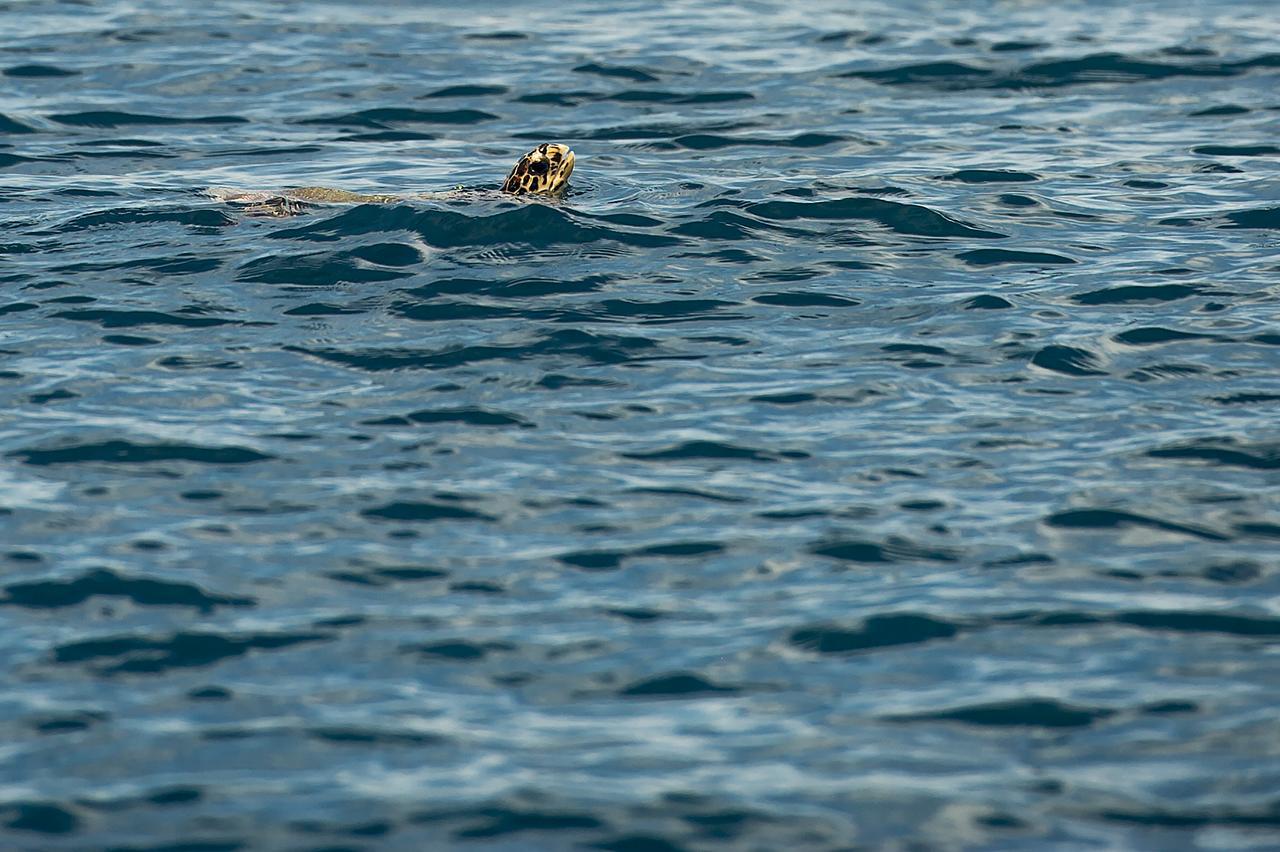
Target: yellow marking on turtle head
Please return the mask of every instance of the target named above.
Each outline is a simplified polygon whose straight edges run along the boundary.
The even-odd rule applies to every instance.
[[[556,196],[563,194],[567,187],[569,178],[574,168],[575,156],[569,146],[559,143],[543,143],[523,156],[515,165],[503,185],[502,191],[511,194],[533,194]]]

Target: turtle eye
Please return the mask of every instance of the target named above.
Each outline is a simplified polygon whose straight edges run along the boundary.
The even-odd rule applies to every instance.
[[[529,164],[529,172],[538,175],[543,175],[547,173],[549,166],[548,161],[544,159],[540,159]]]

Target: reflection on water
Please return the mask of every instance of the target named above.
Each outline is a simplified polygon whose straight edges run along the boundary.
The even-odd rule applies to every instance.
[[[11,849],[536,849],[1011,848],[1269,848],[1280,826],[1276,754],[1280,344],[1276,308],[1280,22],[1265,3],[1195,5],[867,4],[517,4],[502,14],[401,4],[377,13],[344,4],[38,2],[0,4],[0,326],[7,408],[0,435],[0,616],[7,669],[0,834]],[[476,192],[378,205],[302,205],[292,218],[258,219],[204,194],[212,185],[271,191],[304,184],[399,195],[463,186]],[[570,143],[578,160],[563,202],[513,200],[492,191],[531,142]]]

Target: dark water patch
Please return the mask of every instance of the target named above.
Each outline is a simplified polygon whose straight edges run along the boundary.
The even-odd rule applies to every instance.
[[[1146,346],[1193,340],[1213,340],[1219,338],[1215,335],[1186,332],[1160,327],[1140,327],[1116,334],[1111,338],[1116,342],[1132,346]]]
[[[630,607],[626,608],[615,608],[604,610],[607,614],[622,618],[628,621],[639,622],[652,622],[664,617],[668,614],[657,610],[640,607]]]
[[[416,424],[447,423],[459,423],[471,426],[495,427],[516,426],[523,428],[535,428],[534,424],[517,415],[509,414],[476,407],[465,407],[461,408],[425,410],[416,411],[405,415],[398,415],[362,421],[362,425],[406,426]]]
[[[658,82],[659,78],[644,70],[628,66],[617,66],[589,63],[572,68],[575,73],[589,74],[611,78],[619,78],[642,83]]]
[[[388,566],[369,568],[362,570],[357,569],[330,573],[326,576],[337,581],[356,585],[381,586],[404,582],[420,582],[443,579],[451,575],[447,571],[426,567],[407,565],[403,566]]]
[[[988,48],[991,52],[1018,52],[1037,49],[1049,46],[1045,42],[1015,41],[1002,41],[994,43]]]
[[[1014,308],[1014,304],[1008,300],[1002,297],[989,294],[981,294],[968,300],[964,304],[965,310],[1001,310]]]
[[[236,280],[257,283],[323,287],[346,284],[383,282],[412,277],[413,273],[402,269],[405,264],[401,258],[393,258],[391,263],[372,258],[381,256],[362,249],[355,249],[330,253],[282,254],[257,258],[246,263],[236,271]],[[416,252],[412,264],[422,259]]]
[[[645,337],[596,334],[575,329],[565,329],[543,335],[524,345],[495,346],[468,346],[439,350],[419,350],[397,349],[354,351],[307,349],[289,346],[284,349],[364,371],[377,372],[392,370],[419,369],[438,370],[495,360],[518,361],[545,355],[580,358],[597,364],[620,364],[662,357],[670,358],[683,356],[660,356],[657,351],[658,343]]]
[[[1245,107],[1235,104],[1226,104],[1224,105],[1201,109],[1188,113],[1189,117],[1214,117],[1240,115],[1249,113],[1251,110]]]
[[[1236,156],[1240,157],[1263,156],[1280,154],[1280,146],[1262,144],[1258,145],[1206,145],[1193,148],[1193,153],[1214,156]]]
[[[752,396],[749,401],[778,405],[791,405],[802,404],[816,401],[818,398],[816,394],[805,392],[796,392],[794,393],[787,393]]]
[[[135,208],[119,208],[90,213],[77,216],[53,229],[53,233],[65,233],[106,226],[127,226],[168,223],[203,228],[221,228],[236,224],[235,220],[219,210],[211,209],[184,209],[150,210]]]
[[[1080,377],[1106,375],[1105,371],[1098,369],[1098,359],[1094,354],[1082,348],[1059,345],[1051,345],[1038,350],[1031,359],[1032,364],[1047,370],[1067,375]]]
[[[584,310],[558,310],[553,316],[554,322],[591,322],[614,321],[650,325],[662,325],[683,322],[701,322],[709,319],[714,315],[723,320],[741,319],[743,315],[717,314],[722,308],[739,306],[736,302],[702,299],[685,299],[654,302],[610,299],[595,304]]]
[[[238,370],[244,367],[239,362],[212,357],[167,356],[153,362],[155,366],[169,370],[203,370],[207,369],[222,370]]]
[[[196,585],[179,581],[123,576],[108,569],[95,569],[80,577],[69,579],[13,583],[3,588],[5,594],[0,603],[34,609],[64,608],[80,604],[93,597],[123,597],[140,606],[182,606],[210,612],[220,606],[247,607],[255,605],[254,598],[219,595],[206,592]]]
[[[809,454],[796,451],[781,451],[777,452],[742,446],[726,442],[700,440],[687,442],[663,449],[639,453],[621,453],[621,457],[646,461],[724,460],[745,460],[763,462],[771,462],[809,458]]]
[[[73,733],[87,730],[96,724],[106,721],[110,718],[110,714],[97,711],[81,711],[72,714],[48,716],[35,720],[31,723],[31,728],[40,734],[51,735],[67,733]]]
[[[188,328],[201,328],[228,325],[242,325],[241,321],[221,319],[214,317],[184,315],[180,313],[167,313],[158,311],[101,309],[84,309],[57,312],[50,315],[55,318],[97,323],[104,328],[124,328],[142,326],[176,326]]]
[[[606,97],[596,92],[588,91],[551,91],[549,92],[532,92],[520,96],[514,99],[516,103],[527,103],[565,107],[575,107],[585,101],[597,100]]]
[[[1142,714],[1159,716],[1195,713],[1200,711],[1200,707],[1196,702],[1173,700],[1167,700],[1144,705],[1141,709]]]
[[[1077,261],[1065,256],[1044,252],[1036,252],[994,249],[983,249],[964,252],[957,255],[959,259],[972,266],[984,266],[1010,264],[1053,265],[1075,264]]]
[[[1148,450],[1145,455],[1155,458],[1201,461],[1216,465],[1262,470],[1280,470],[1280,445],[1264,443],[1244,444],[1230,437],[1204,439]]]
[[[1220,563],[1208,566],[1200,572],[1200,576],[1211,582],[1230,585],[1235,584],[1252,582],[1263,576],[1263,569],[1255,563],[1246,561],[1236,561],[1234,562]]]
[[[947,91],[971,89],[1049,89],[1098,84],[1141,83],[1180,77],[1232,77],[1260,68],[1275,67],[1275,55],[1268,54],[1240,62],[1176,62],[1147,60],[1113,52],[1102,52],[1075,58],[1039,62],[1009,71],[987,68],[961,62],[945,61],[905,65],[879,69],[850,71],[835,76],[862,79],[885,85],[920,85]]]
[[[1181,806],[1176,809],[1158,807],[1140,808],[1110,808],[1099,811],[1097,815],[1103,820],[1138,825],[1149,828],[1178,829],[1223,827],[1232,828],[1280,828],[1280,799],[1271,803],[1253,808],[1219,807],[1191,807]]]
[[[224,262],[216,258],[200,257],[186,253],[169,256],[153,257],[113,262],[85,262],[64,264],[51,268],[54,273],[65,274],[127,270],[143,270],[168,275],[185,275],[212,271],[221,268]],[[83,301],[96,301],[91,297],[65,297],[50,301],[63,302],[70,302],[74,299],[79,298]],[[182,313],[202,313],[199,309],[190,307],[183,309]]]
[[[945,721],[983,727],[1021,727],[1054,729],[1087,727],[1115,715],[1115,711],[1104,708],[1074,706],[1051,699],[1028,698],[963,707],[933,713],[904,715],[885,717],[889,721],[906,722]]]
[[[489,216],[474,216],[451,210],[424,210],[410,206],[362,205],[344,211],[338,215],[309,224],[270,233],[270,238],[328,241],[364,234],[406,231],[417,234],[428,245],[445,248],[527,244],[540,247],[557,244],[580,245],[600,241],[612,241],[628,245],[651,248],[681,244],[680,240],[668,236],[580,224],[572,214],[546,203],[527,203],[505,202],[510,208]]]
[[[770,293],[752,297],[751,301],[761,304],[790,307],[851,307],[861,305],[861,300],[813,292],[794,291],[788,292]]]
[[[58,156],[67,158],[102,159],[175,159],[178,155],[157,151],[141,151],[130,148],[123,150],[102,150],[98,149],[82,150],[73,150]]]
[[[557,557],[560,562],[586,571],[608,571],[615,570],[621,567],[624,561],[630,554],[626,551],[617,551],[595,550],[593,551],[579,551],[563,554]]]
[[[1139,514],[1116,510],[1091,508],[1065,511],[1052,514],[1044,520],[1050,526],[1067,529],[1084,529],[1095,530],[1131,527],[1142,527],[1180,534],[1211,541],[1228,541],[1229,537],[1205,528],[1172,522]]]
[[[39,308],[38,304],[23,302],[15,302],[4,305],[0,305],[0,316],[32,310]]]
[[[465,641],[444,641],[416,646],[410,649],[420,656],[428,658],[468,662],[481,660],[488,656],[491,650],[500,650],[507,646],[500,646],[492,647],[482,644]]]
[[[0,114],[0,134],[26,134],[38,132],[32,127],[17,121],[3,114]]]
[[[951,622],[925,615],[900,613],[870,616],[859,627],[818,626],[794,630],[788,637],[789,643],[799,648],[824,654],[844,654],[905,645],[913,645],[956,636],[961,629]]]
[[[1257,229],[1280,230],[1280,207],[1272,207],[1263,209],[1238,211],[1226,214],[1225,219],[1232,224],[1221,227],[1228,229]]]
[[[737,504],[748,502],[746,498],[723,494],[710,491],[690,488],[666,487],[645,487],[641,488],[628,489],[630,493],[660,495],[682,497],[689,497],[721,503]]]
[[[312,302],[289,309],[282,312],[285,316],[338,316],[358,314],[363,314],[367,312],[367,307],[349,307],[319,302]]]
[[[960,170],[938,178],[945,181],[955,181],[972,184],[993,183],[1024,182],[1032,182],[1040,180],[1040,175],[1012,170],[980,169]]]
[[[682,105],[715,104],[755,100],[755,94],[743,91],[709,91],[688,93],[652,90],[627,90],[599,97],[600,100],[616,101],[627,103],[656,103]]]
[[[495,32],[467,34],[463,37],[469,40],[488,41],[519,41],[531,38],[527,33],[516,31],[495,31]]]
[[[237,840],[217,840],[213,841],[197,840],[139,846],[135,845],[109,847],[104,852],[240,852],[248,847],[248,842]]]
[[[35,158],[0,152],[0,168],[6,168],[17,165],[37,162],[41,162],[43,158]]]
[[[196,117],[178,117],[111,111],[90,111],[50,115],[51,119],[59,123],[70,126],[100,128],[110,128],[128,126],[217,125],[242,124],[248,123],[248,119],[239,116],[219,115]]]
[[[899,234],[917,236],[942,237],[964,237],[989,239],[1002,238],[1006,235],[973,227],[924,206],[870,198],[845,198],[813,202],[768,201],[747,205],[747,212],[764,219],[773,221],[818,220],[850,221],[855,220],[873,220]]]
[[[1168,188],[1171,184],[1161,181],[1138,179],[1125,180],[1123,185],[1132,188],[1148,190],[1156,190]]]
[[[398,501],[362,511],[360,515],[371,518],[419,523],[446,520],[469,520],[494,521],[498,519],[484,513],[448,503],[420,501]]]
[[[4,76],[20,78],[59,78],[79,75],[80,72],[55,66],[42,64],[25,64],[5,68],[3,72]]]
[[[21,459],[24,463],[38,466],[100,462],[131,464],[144,464],[160,461],[183,461],[216,465],[236,465],[271,460],[274,456],[241,447],[215,447],[168,442],[145,444],[122,440],[77,444],[51,449],[30,449],[10,452],[7,456]]]
[[[418,99],[458,98],[479,97],[505,94],[509,91],[509,87],[501,85],[460,84],[444,87],[423,95]]]
[[[676,137],[673,141],[676,146],[692,150],[713,150],[740,146],[771,147],[811,148],[834,144],[838,142],[847,141],[846,137],[827,134],[809,132],[786,138],[777,139],[761,137],[734,137],[711,134],[692,134]]]
[[[607,287],[616,280],[615,276],[596,274],[578,278],[521,277],[509,280],[498,280],[467,278],[445,278],[436,280],[417,288],[402,290],[404,294],[431,300],[442,295],[466,295],[510,299],[524,301],[529,299],[552,295],[579,294],[594,292]]]
[[[1143,285],[1128,285],[1104,288],[1074,295],[1070,298],[1074,303],[1085,305],[1099,305],[1167,302],[1216,292],[1203,285],[1175,284],[1149,286]]]
[[[914,562],[919,561],[954,562],[959,559],[959,552],[949,548],[933,548],[923,547],[900,537],[891,537],[882,543],[859,540],[843,540],[827,542],[814,545],[809,548],[810,553],[842,561],[868,564]]]
[[[356,133],[337,136],[332,139],[336,142],[395,142],[418,141],[432,141],[440,137],[436,134],[420,131],[396,130],[387,130],[365,133]]]
[[[948,87],[953,85],[968,86],[992,76],[996,72],[964,63],[949,61],[911,64],[883,69],[869,70],[856,70],[834,75],[841,78],[856,78],[886,85],[934,84]]]
[[[75,833],[82,827],[82,821],[75,813],[58,804],[46,802],[19,801],[0,804],[0,817],[5,827],[13,830],[50,835],[59,835]]]
[[[1201,611],[1148,610],[1119,613],[1114,619],[1115,623],[1151,630],[1188,633],[1210,633],[1246,637],[1280,637],[1280,619],[1263,616],[1249,616]]]
[[[695,673],[678,672],[652,677],[633,682],[620,690],[619,695],[626,697],[643,697],[676,699],[704,697],[718,695],[732,695],[741,692],[737,687],[719,685]]]
[[[318,741],[335,744],[398,748],[419,746],[438,745],[446,742],[446,738],[441,735],[415,731],[376,730],[351,726],[333,726],[309,729],[306,736]]]
[[[176,633],[167,638],[124,636],[67,643],[54,647],[53,660],[60,664],[91,663],[101,674],[143,673],[160,674],[173,669],[202,667],[262,650],[274,650],[334,639],[333,633],[269,633],[229,634],[193,631]]]
[[[335,116],[301,119],[293,122],[300,125],[353,126],[381,130],[394,129],[394,124],[434,124],[465,125],[498,119],[497,115],[483,111],[467,109],[432,111],[393,107],[362,110]]]
[[[634,552],[639,556],[652,556],[678,558],[686,558],[697,557],[724,552],[725,546],[717,542],[697,542],[676,542],[647,546]]]
[[[426,322],[442,322],[508,319],[515,317],[522,317],[526,319],[541,319],[550,318],[551,313],[488,305],[481,305],[462,302],[436,301],[424,304],[398,304],[391,307],[391,312],[407,319]],[[357,309],[350,312],[363,313],[364,309]]]

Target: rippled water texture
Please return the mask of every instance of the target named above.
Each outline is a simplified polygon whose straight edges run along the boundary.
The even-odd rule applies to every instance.
[[[1280,845],[1280,321],[1280,19],[1271,3],[811,2],[632,2],[481,5],[0,1],[0,486],[0,645],[7,687],[0,696],[0,848],[29,850],[812,849],[1273,849]],[[517,202],[493,193],[379,205],[313,205],[292,218],[253,218],[204,191],[322,185],[386,194],[498,185],[517,156],[544,139],[570,143],[579,164],[564,202]]]

